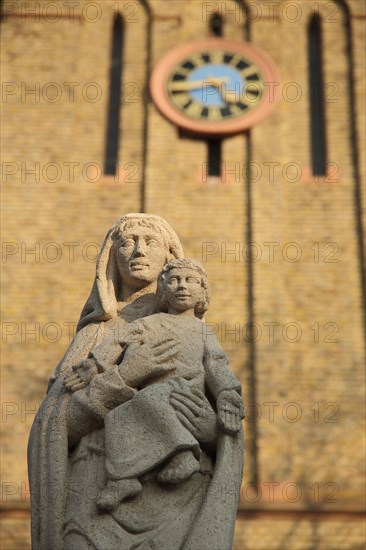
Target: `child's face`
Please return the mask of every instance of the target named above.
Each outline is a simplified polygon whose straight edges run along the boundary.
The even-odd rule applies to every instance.
[[[193,270],[188,268],[174,268],[168,272],[165,282],[165,298],[169,306],[169,309],[178,312],[183,312],[189,310],[194,310],[195,306],[202,300],[201,276]]]

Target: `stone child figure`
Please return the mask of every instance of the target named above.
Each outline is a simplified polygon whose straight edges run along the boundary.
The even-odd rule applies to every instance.
[[[123,355],[130,344],[158,338],[161,343],[173,339],[176,351],[170,372],[166,368],[163,374],[148,371],[137,387],[127,389],[133,398],[108,413],[105,418],[105,433],[107,484],[99,496],[98,505],[101,509],[112,510],[126,498],[139,494],[142,486],[138,478],[159,467],[157,478],[160,482],[174,484],[183,482],[200,469],[201,450],[198,442],[184,426],[184,419],[172,410],[170,403],[172,391],[184,381],[194,390],[203,392],[206,386],[215,401],[220,429],[225,433],[233,435],[239,432],[243,411],[239,382],[228,367],[226,355],[213,334],[201,320],[208,307],[210,292],[206,273],[200,265],[188,259],[172,260],[165,266],[158,278],[157,299],[157,313],[129,324],[119,339],[121,347],[110,347],[102,353],[103,361],[98,361],[98,354],[92,355],[86,361],[75,367],[73,373],[65,377],[64,382],[67,389],[73,392],[85,387],[93,377],[109,368],[117,369],[122,379],[129,378],[128,366],[124,366]]]

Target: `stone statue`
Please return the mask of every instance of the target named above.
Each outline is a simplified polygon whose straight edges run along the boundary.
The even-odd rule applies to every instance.
[[[96,276],[92,291],[81,314],[77,334],[50,381],[47,395],[35,419],[29,441],[28,454],[32,517],[32,546],[34,550],[153,550],[230,550],[242,473],[243,439],[241,421],[243,414],[240,384],[228,367],[224,351],[203,320],[209,301],[210,292],[206,273],[199,264],[184,258],[179,239],[167,222],[158,216],[143,214],[128,214],[115,223],[108,233],[97,262]]]

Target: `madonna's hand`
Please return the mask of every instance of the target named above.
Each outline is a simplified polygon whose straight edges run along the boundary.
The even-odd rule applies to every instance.
[[[199,442],[204,443],[215,443],[218,431],[217,426],[217,417],[208,400],[202,392],[197,389],[182,385],[178,387],[171,393],[170,403],[175,410],[178,418],[184,427],[186,427]]]
[[[177,367],[175,360],[176,355],[179,351],[179,346],[175,343],[174,339],[168,338],[157,343],[146,342],[130,344],[126,350],[122,361],[119,367],[119,374],[127,385],[131,387],[136,388],[154,378],[159,377],[169,372],[173,372]]]

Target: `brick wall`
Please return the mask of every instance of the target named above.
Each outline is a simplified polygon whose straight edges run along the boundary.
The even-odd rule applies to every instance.
[[[364,181],[364,3],[354,0],[343,3],[323,0],[317,3],[323,22],[326,128],[331,174],[317,182],[310,175],[308,63],[306,53],[307,26],[311,12],[308,0],[275,3],[273,13],[268,2],[249,2],[249,12],[242,2],[163,1],[119,2],[124,21],[121,129],[118,178],[103,176],[112,23],[116,2],[81,0],[72,18],[64,7],[60,18],[47,1],[4,2],[8,13],[2,24],[2,163],[3,244],[2,273],[6,292],[3,298],[2,433],[3,497],[4,522],[2,549],[29,548],[26,445],[36,406],[42,401],[47,381],[66,348],[93,279],[96,252],[112,222],[124,213],[143,210],[164,216],[179,233],[187,255],[202,261],[206,243],[215,243],[215,253],[205,258],[214,297],[206,320],[215,325],[235,371],[242,380],[246,402],[256,401],[248,409],[246,463],[234,550],[354,549],[362,548],[361,510],[364,479],[364,352],[359,235]],[[250,33],[251,41],[271,56],[280,69],[282,98],[272,115],[248,133],[225,139],[222,146],[223,177],[206,178],[207,142],[187,138],[161,116],[148,98],[148,72],[165,52],[179,43],[210,36],[207,14],[216,6],[225,21],[224,36],[241,40]],[[248,323],[254,323],[256,342],[248,342]],[[255,261],[247,262],[250,240]],[[40,10],[40,18],[22,13]],[[354,48],[349,49],[348,23]],[[258,483],[258,492],[254,494],[252,482]]]

